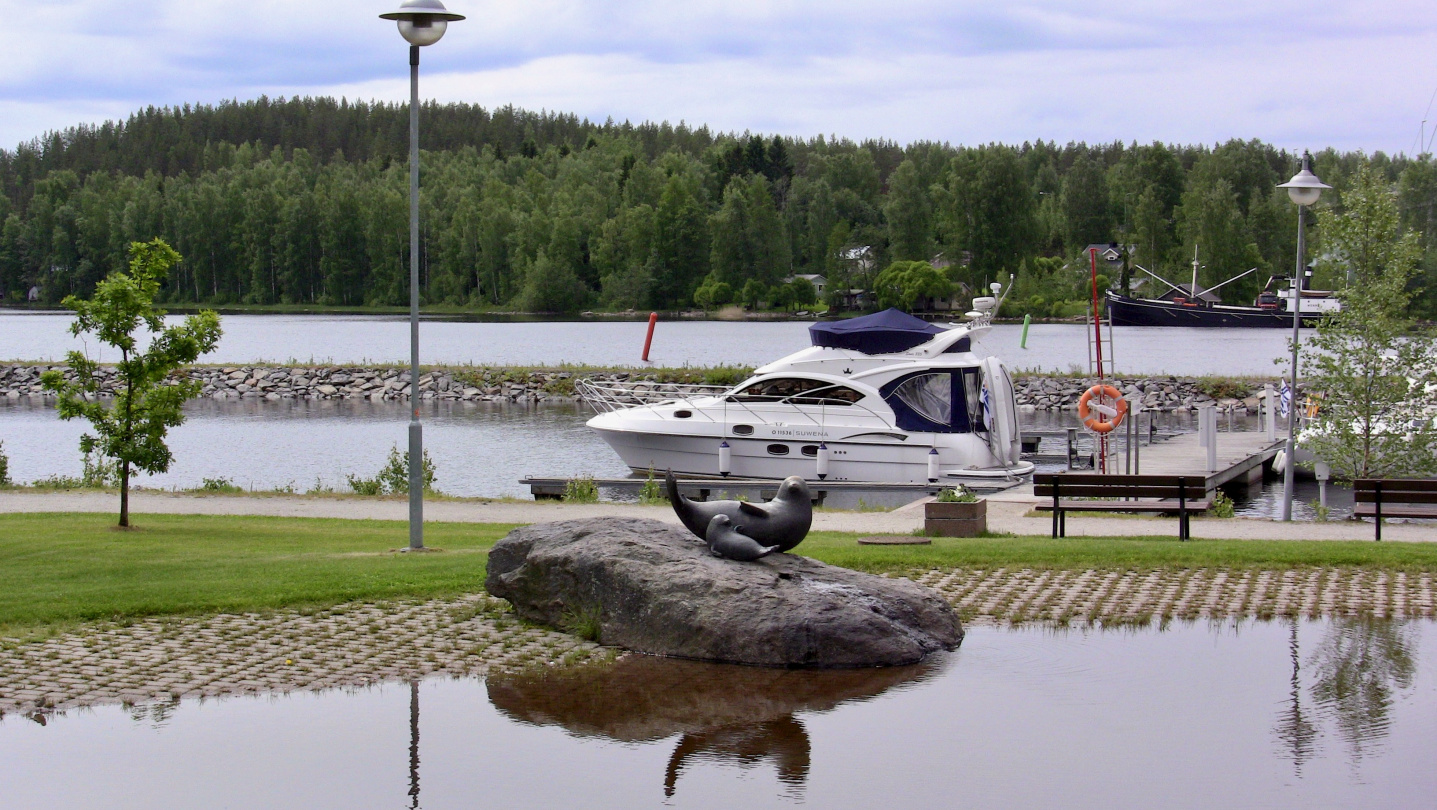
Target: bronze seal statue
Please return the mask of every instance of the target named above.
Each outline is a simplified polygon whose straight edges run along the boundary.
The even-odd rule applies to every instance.
[[[738,561],[754,561],[778,550],[778,546],[762,546],[756,541],[741,532],[740,527],[734,526],[727,515],[719,514],[712,518],[707,529],[705,538],[711,554],[715,556]]]
[[[811,528],[813,514],[811,493],[805,481],[800,476],[791,476],[780,483],[774,499],[761,504],[735,500],[695,501],[679,493],[676,479],[670,470],[666,475],[667,493],[675,512],[688,530],[707,542],[712,518],[721,515],[728,517],[731,525],[727,530],[735,531],[752,540],[760,547],[774,546],[780,552],[789,551],[801,543]]]

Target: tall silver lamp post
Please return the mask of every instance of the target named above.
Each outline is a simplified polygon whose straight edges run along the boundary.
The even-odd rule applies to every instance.
[[[1323,190],[1332,187],[1323,183],[1311,170],[1311,156],[1305,150],[1300,171],[1287,182],[1277,187],[1287,189],[1291,200],[1298,207],[1298,232],[1296,265],[1290,292],[1293,317],[1292,357],[1288,425],[1289,430],[1286,444],[1284,478],[1284,493],[1281,520],[1291,521],[1294,495],[1297,412],[1297,387],[1299,332],[1301,321],[1301,293],[1304,278],[1310,273],[1305,266],[1305,243],[1304,208],[1317,203]]]
[[[409,550],[423,549],[423,459],[422,426],[420,420],[420,377],[418,340],[419,286],[419,105],[418,84],[420,47],[437,43],[445,32],[449,21],[463,20],[465,16],[447,11],[441,0],[403,0],[398,10],[381,14],[380,19],[395,20],[400,34],[409,43],[410,85],[410,347],[410,399],[411,413],[409,427]]]

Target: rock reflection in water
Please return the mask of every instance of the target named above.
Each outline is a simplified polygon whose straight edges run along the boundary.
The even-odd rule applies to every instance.
[[[489,700],[501,713],[519,722],[540,726],[556,725],[579,737],[600,737],[622,742],[651,742],[680,734],[664,775],[665,796],[673,796],[679,778],[691,762],[708,761],[751,767],[767,759],[774,764],[780,781],[796,795],[801,794],[810,768],[810,742],[806,728],[796,714],[828,711],[842,704],[869,699],[896,687],[918,683],[941,669],[941,658],[906,667],[849,670],[786,670],[712,664],[632,654],[612,664],[551,675],[491,676],[487,682]]]

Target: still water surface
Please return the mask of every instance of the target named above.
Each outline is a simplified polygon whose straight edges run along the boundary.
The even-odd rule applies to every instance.
[[[719,808],[1038,807],[1290,808],[1428,807],[1437,791],[1437,663],[1432,622],[1340,621],[1188,625],[1125,631],[972,628],[960,651],[915,668],[837,672],[801,672],[718,666],[638,657],[605,669],[547,678],[433,679],[361,689],[76,711],[38,721],[12,714],[0,720],[0,769],[6,806],[147,808],[240,807],[290,808],[641,807]]]
[[[646,322],[486,322],[428,319],[421,326],[421,362],[427,364],[548,365],[566,364],[639,366]],[[216,351],[202,358],[205,362],[225,364],[268,363],[404,364],[409,360],[408,320],[392,316],[228,315],[223,318],[224,335]],[[1273,359],[1286,354],[1287,331],[1279,329],[1211,329],[1118,327],[1111,346],[1118,372],[1128,374],[1223,375],[1272,375],[1280,373]],[[658,324],[650,357],[657,366],[762,365],[810,345],[807,322],[751,322],[677,321]],[[1088,368],[1088,330],[1080,324],[1038,324],[1031,327],[1023,349],[1021,325],[998,325],[974,347],[978,353],[998,355],[1010,368],[1062,372]],[[119,356],[113,349],[73,338],[67,331],[74,317],[68,314],[0,310],[0,359],[58,361],[70,349],[86,350],[93,359],[113,363]]]
[[[397,402],[216,400],[202,399],[186,404],[187,422],[171,431],[169,443],[175,458],[169,473],[137,478],[143,487],[197,488],[205,478],[225,478],[246,489],[294,488],[303,492],[319,485],[348,492],[346,475],[373,476],[385,462],[391,447],[407,448],[407,405]],[[437,488],[452,495],[529,497],[528,489],[518,483],[523,476],[621,478],[630,473],[617,456],[585,423],[593,412],[581,404],[523,405],[424,401],[425,445],[437,468]],[[86,428],[82,421],[60,422],[53,407],[29,397],[18,400],[0,399],[0,439],[9,457],[11,478],[24,483],[52,476],[79,476],[81,465],[77,441]],[[1274,483],[1237,501],[1242,514],[1267,517],[1278,513],[1281,483]],[[1024,431],[1060,432],[1078,424],[1071,411],[1022,414]],[[1190,432],[1195,428],[1190,414],[1153,413],[1160,432]],[[1318,493],[1314,482],[1299,481],[1297,518],[1309,520]],[[1332,487],[1329,494],[1335,518],[1351,511],[1351,490]],[[1065,453],[1065,442],[1052,438],[1041,448],[1044,454]],[[1234,430],[1258,430],[1257,419],[1235,419]],[[850,502],[836,501],[835,506],[855,506],[857,495]],[[877,506],[883,499],[869,496],[866,502]],[[1060,469],[1061,465],[1045,464],[1041,470]]]

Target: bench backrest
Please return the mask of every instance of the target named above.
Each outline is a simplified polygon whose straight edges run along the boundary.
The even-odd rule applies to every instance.
[[[1081,473],[1040,473],[1034,475],[1034,492],[1037,497],[1053,498],[1055,494],[1060,497],[1166,498],[1203,499],[1209,490],[1206,475],[1124,475]]]
[[[1385,503],[1426,504],[1437,504],[1437,479],[1354,479],[1354,501],[1361,503],[1375,503],[1378,499],[1378,489],[1380,485],[1381,502]]]

